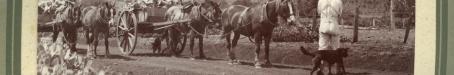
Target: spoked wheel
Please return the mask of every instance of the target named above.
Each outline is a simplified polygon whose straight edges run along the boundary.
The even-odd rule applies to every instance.
[[[126,55],[131,55],[136,47],[138,35],[137,37],[138,32],[138,28],[137,19],[135,15],[136,14],[128,13],[130,12],[123,14],[120,16],[119,22],[116,29],[117,41],[118,47],[119,47],[121,52]]]

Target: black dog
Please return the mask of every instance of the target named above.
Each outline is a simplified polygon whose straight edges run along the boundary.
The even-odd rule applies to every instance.
[[[156,38],[154,42],[152,43],[152,47],[153,53],[161,54],[162,53],[161,46],[161,40],[162,42],[161,37],[157,37],[159,38]]]
[[[323,73],[320,66],[322,61],[325,61],[323,62],[328,63],[329,73],[329,75],[331,75],[331,67],[333,64],[337,64],[337,74],[339,75],[343,75],[345,72],[345,68],[343,62],[343,58],[348,56],[348,52],[347,52],[349,48],[339,48],[336,50],[322,50],[316,51],[312,53],[309,53],[304,47],[300,47],[301,52],[306,55],[311,56],[313,57],[312,61],[313,65],[313,68],[311,72],[311,75],[317,70],[320,70],[317,73],[318,75]]]

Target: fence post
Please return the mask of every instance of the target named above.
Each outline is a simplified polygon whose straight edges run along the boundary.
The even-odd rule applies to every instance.
[[[314,31],[318,32],[318,30],[316,26],[317,26],[317,14],[318,16],[317,12],[314,12],[312,18],[312,23],[311,30],[315,30]],[[317,32],[317,34],[318,34],[318,33]]]
[[[354,25],[354,28],[353,39],[352,43],[358,42],[358,31],[359,27],[358,29],[359,23],[358,24],[359,12],[359,7],[357,7],[355,11]]]

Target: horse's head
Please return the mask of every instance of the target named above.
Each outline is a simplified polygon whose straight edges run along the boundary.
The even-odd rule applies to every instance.
[[[72,10],[73,13],[71,14],[75,17],[73,17],[75,21],[76,24],[82,26],[82,19],[81,21],[82,16],[82,12],[81,5],[74,5],[74,6]]]
[[[276,9],[277,15],[282,17],[282,18],[287,20],[287,23],[292,24],[294,23],[296,19],[296,15],[294,14],[296,14],[294,9],[294,5],[293,5],[291,0],[276,0],[276,7],[277,7]]]
[[[104,19],[108,21],[108,24],[112,24],[113,22],[114,14],[115,16],[116,12],[114,8],[115,7],[115,3],[112,4],[108,2],[103,3],[100,7],[101,11],[100,9],[100,13],[103,15],[101,15]]]
[[[221,18],[222,11],[219,4],[213,1],[208,0],[200,4],[201,10],[200,8],[200,12],[201,18],[205,19],[207,22],[214,23],[220,23],[221,19]]]
[[[57,11],[58,15],[60,15],[60,18],[58,19],[62,19],[66,21],[66,23],[73,25],[81,26],[81,21],[80,16],[81,18],[81,13],[80,6],[79,6],[74,3],[68,2],[67,1],[65,5],[60,7],[61,8],[60,11]]]
[[[208,18],[214,21],[220,21],[221,16],[222,12],[222,11],[219,4],[212,1],[204,1],[206,2],[202,3],[202,6],[201,7],[206,9],[204,10],[202,10],[202,14],[206,15]]]

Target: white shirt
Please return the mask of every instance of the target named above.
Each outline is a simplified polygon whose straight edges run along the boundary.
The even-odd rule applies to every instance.
[[[340,16],[342,12],[343,6],[342,6],[343,4],[341,0],[319,0],[318,4],[318,8],[317,10],[320,15],[320,26],[319,30],[321,33],[336,34],[339,29],[338,22],[339,16]]]

